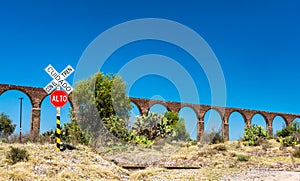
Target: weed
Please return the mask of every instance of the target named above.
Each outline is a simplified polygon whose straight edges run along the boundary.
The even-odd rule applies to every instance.
[[[278,137],[277,136],[277,141],[279,141],[282,145],[283,146],[285,147],[292,146],[296,145],[297,143],[296,137],[292,136],[280,137],[282,136]]]
[[[219,129],[219,131],[214,131],[214,130],[210,132],[204,132],[203,139],[203,143],[210,144],[216,144],[224,142],[223,138],[222,137],[222,133]]]
[[[239,139],[236,143],[235,148],[238,149],[241,147],[241,141]]]
[[[231,152],[230,155],[232,157],[236,157],[238,155],[234,152]]]
[[[238,154],[237,157],[237,161],[244,162],[245,162],[249,161],[250,157],[249,155]]]
[[[230,163],[229,166],[229,168],[235,168],[236,165],[232,163]]]
[[[295,148],[295,151],[293,153],[293,157],[300,158],[300,148]]]
[[[145,178],[150,177],[157,174],[159,172],[163,172],[166,170],[159,168],[148,168],[145,170],[143,170],[135,172],[134,173],[130,175],[130,180],[145,180]]]
[[[6,157],[11,164],[14,164],[18,162],[24,161],[28,161],[29,157],[29,155],[25,149],[17,148],[11,146],[10,149],[7,154]]]
[[[216,146],[212,149],[219,151],[227,151],[227,147],[225,145],[221,144]]]

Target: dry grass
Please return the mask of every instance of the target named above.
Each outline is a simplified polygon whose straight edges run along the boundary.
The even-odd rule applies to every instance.
[[[146,178],[154,176],[159,174],[159,172],[163,172],[167,170],[160,168],[146,168],[148,169],[133,172],[130,176],[130,180],[144,180]]]
[[[6,153],[9,149],[10,144],[0,143],[0,180],[217,180],[224,176],[232,175],[243,172],[249,169],[262,169],[291,170],[300,171],[300,159],[292,156],[296,149],[291,147],[282,148],[275,140],[269,140],[261,146],[253,147],[246,147],[242,145],[237,141],[214,145],[195,145],[181,144],[173,145],[167,144],[163,145],[159,145],[151,149],[141,148],[136,147],[109,154],[103,155],[96,153],[93,149],[79,145],[77,150],[60,152],[56,152],[54,144],[14,144],[13,147],[23,148],[27,150],[30,156],[28,162],[19,162],[14,165],[10,164],[6,158]],[[133,171],[128,171],[121,168],[108,160],[116,160],[119,164],[128,165],[140,165],[151,166],[145,170]],[[180,170],[172,170],[164,169],[164,167],[171,167],[174,166],[200,167],[200,169]],[[247,155],[247,160],[239,161],[241,155]]]
[[[128,173],[129,172],[105,160],[100,156],[91,151],[88,147],[79,146],[78,150],[59,152],[55,151],[55,145],[43,144],[45,145],[33,144],[14,144],[14,147],[23,148],[27,150],[30,156],[28,162],[19,162],[14,165],[9,164],[5,157],[5,154],[9,149],[10,144],[0,143],[0,156],[1,160],[0,165],[0,178],[4,180],[97,180],[101,179],[106,180],[119,180],[123,178],[129,177]]]

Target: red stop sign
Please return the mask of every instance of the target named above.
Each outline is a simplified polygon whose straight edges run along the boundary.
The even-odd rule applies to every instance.
[[[53,92],[50,96],[50,100],[51,104],[55,107],[63,107],[68,101],[68,95],[65,91],[61,90],[57,90]]]

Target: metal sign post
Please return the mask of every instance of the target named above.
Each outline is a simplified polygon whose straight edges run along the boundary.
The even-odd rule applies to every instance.
[[[22,143],[22,103],[23,97],[18,98],[20,99],[20,129],[19,142]]]
[[[59,151],[61,150],[61,131],[60,116],[60,107],[56,107],[56,124],[57,126],[55,134],[56,136],[56,150]],[[58,83],[57,91],[58,90],[60,90],[60,87]]]
[[[51,104],[56,107],[56,124],[57,126],[55,134],[56,136],[56,149],[57,151],[61,151],[61,126],[60,121],[61,117],[60,112],[61,107],[62,107],[67,103],[68,99],[68,94],[70,94],[73,90],[72,86],[65,80],[70,74],[74,72],[74,69],[69,65],[60,73],[57,72],[52,65],[49,64],[45,69],[45,71],[54,79],[43,89],[48,93],[46,94],[51,94],[50,99]],[[61,86],[65,91],[59,90]]]

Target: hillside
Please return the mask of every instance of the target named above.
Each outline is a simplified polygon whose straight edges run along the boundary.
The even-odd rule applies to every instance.
[[[276,180],[292,179],[300,178],[300,159],[293,156],[296,148],[288,147],[282,147],[274,140],[270,140],[261,146],[253,147],[245,147],[239,141],[227,142],[225,144],[211,145],[205,145],[197,144],[193,145],[184,143],[174,145],[165,143],[160,145],[156,145],[152,149],[140,148],[134,147],[111,151],[105,154],[96,153],[93,149],[83,146],[78,146],[76,150],[68,150],[61,152],[56,152],[54,144],[14,144],[0,143],[0,176],[1,180],[202,180],[243,180],[247,178],[251,180],[255,179],[266,180],[269,178],[277,178]],[[13,165],[9,164],[5,156],[11,146],[27,149],[30,156],[28,162],[19,162]],[[146,170],[127,170],[120,167],[122,166],[132,166],[136,165],[145,166]],[[179,167],[187,167],[190,169],[173,169]]]

